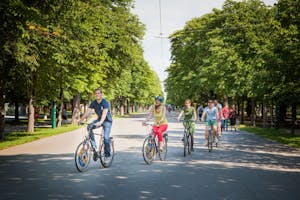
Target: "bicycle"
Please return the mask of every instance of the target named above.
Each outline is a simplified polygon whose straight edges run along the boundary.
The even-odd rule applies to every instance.
[[[190,156],[192,149],[191,149],[192,147],[192,137],[190,131],[190,127],[192,122],[194,122],[194,120],[180,120],[183,122],[184,130],[183,142],[184,146],[184,156],[185,158],[187,152]]]
[[[93,145],[92,146],[92,141],[89,135],[89,133],[85,133],[85,135],[84,140],[80,143],[76,149],[75,154],[75,165],[78,171],[81,172],[87,171],[91,160],[92,155],[93,155],[93,159],[96,163],[99,157],[101,163],[104,168],[107,168],[111,166],[114,156],[114,142],[113,137],[110,137],[110,149],[111,155],[110,157],[106,157],[104,151],[104,138],[103,129],[102,127],[101,133],[93,133],[96,135],[100,136],[99,146],[99,150],[95,149]],[[84,128],[83,126],[83,132],[87,132],[87,124]]]
[[[218,143],[220,139],[217,135],[217,139],[216,143],[215,141],[216,137],[214,134],[213,136],[213,125],[211,119],[208,123],[211,125],[208,128],[208,151],[211,152],[212,152],[213,148],[213,143],[215,142],[216,147],[218,146]]]
[[[163,133],[163,149],[161,152],[159,149],[159,143],[157,137],[154,137],[153,128],[153,123],[144,123],[144,125],[148,128],[146,129],[147,135],[144,140],[143,144],[143,148],[142,151],[144,160],[146,163],[147,164],[152,164],[156,157],[156,155],[157,153],[161,161],[165,161],[166,160],[167,152],[167,147],[168,135],[165,131],[165,133]]]

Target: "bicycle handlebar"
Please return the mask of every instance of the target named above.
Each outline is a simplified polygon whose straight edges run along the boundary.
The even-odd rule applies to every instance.
[[[185,120],[181,119],[178,121],[183,122],[196,122],[196,120]]]
[[[147,121],[142,123],[144,124],[142,125],[147,126],[153,126],[154,124],[154,122],[151,122]]]

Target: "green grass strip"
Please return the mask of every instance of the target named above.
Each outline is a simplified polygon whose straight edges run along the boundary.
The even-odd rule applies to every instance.
[[[22,144],[36,140],[47,137],[63,133],[71,131],[79,128],[78,126],[74,125],[63,125],[62,127],[53,129],[51,128],[35,128],[35,132],[34,133],[22,132],[12,132],[5,136],[5,140],[1,142],[0,143],[0,150],[8,148],[14,146]]]
[[[241,125],[240,128],[240,130],[250,132],[268,139],[279,142],[279,143],[286,144],[291,147],[300,148],[300,136],[298,135],[293,135],[289,133],[285,132],[287,131],[283,129],[267,128],[262,128],[250,126]]]

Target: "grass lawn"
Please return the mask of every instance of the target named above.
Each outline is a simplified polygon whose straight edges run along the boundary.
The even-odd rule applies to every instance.
[[[246,131],[257,134],[258,135],[281,143],[286,144],[291,147],[293,147],[300,148],[300,136],[298,135],[292,135],[284,130],[283,129],[267,128],[262,128],[249,126],[241,125],[239,130]]]
[[[78,126],[74,125],[65,125],[63,126],[55,129],[49,128],[35,128],[35,132],[34,133],[22,132],[13,132],[5,136],[5,140],[2,142],[0,142],[0,150],[10,147],[22,144],[33,141],[39,139],[47,137],[54,135],[71,131],[79,128]]]

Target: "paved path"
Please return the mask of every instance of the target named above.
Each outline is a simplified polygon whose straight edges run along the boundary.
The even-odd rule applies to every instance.
[[[188,199],[238,199],[259,199],[263,200],[270,199],[300,199],[300,151],[258,137],[244,132],[225,132],[221,146],[209,153],[203,144],[203,125],[197,124],[195,151],[191,156],[183,157],[183,149],[180,140],[182,136],[182,125],[174,121],[175,114],[169,116],[169,149],[167,161],[163,162],[156,161],[151,165],[146,165],[143,160],[141,150],[143,139],[145,135],[145,129],[141,125],[144,116],[140,115],[129,118],[116,119],[113,126],[112,135],[115,139],[117,154],[111,168],[103,169],[99,162],[91,163],[90,169],[84,173],[77,172],[74,163],[74,151],[77,145],[83,138],[82,130],[75,131],[11,148],[0,152],[0,199],[127,199],[131,200],[138,199],[158,199],[165,200]]]

